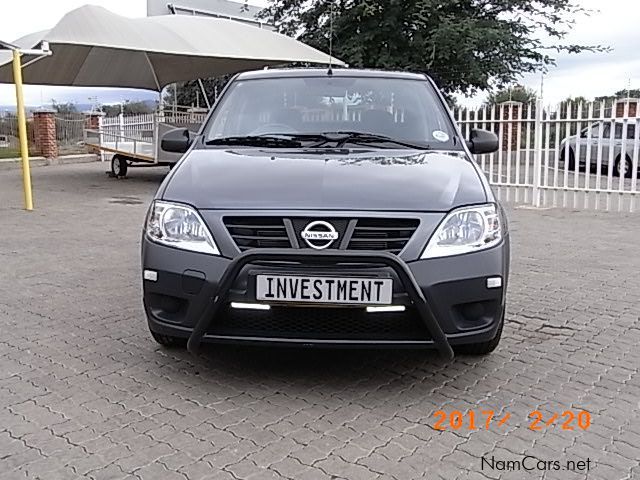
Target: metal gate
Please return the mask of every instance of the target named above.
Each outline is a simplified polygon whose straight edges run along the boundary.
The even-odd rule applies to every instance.
[[[554,107],[543,107],[541,103],[527,104],[509,102],[477,109],[457,109],[454,114],[466,139],[471,129],[480,128],[495,132],[500,140],[500,147],[497,153],[478,156],[477,160],[501,200],[529,204],[536,207],[555,207],[633,211],[637,209],[640,141],[640,121],[638,107],[639,100],[634,99],[613,100],[585,103],[564,102]]]
[[[55,117],[56,139],[60,155],[82,153],[86,153],[86,149],[84,143],[84,129],[86,125],[86,116],[82,113],[58,113]]]

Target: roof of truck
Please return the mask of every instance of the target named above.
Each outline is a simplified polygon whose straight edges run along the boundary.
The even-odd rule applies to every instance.
[[[268,69],[258,70],[240,73],[237,78],[244,80],[249,79],[270,78],[316,77],[329,75],[329,68],[287,68],[285,69]],[[331,69],[331,75],[337,77],[358,77],[381,78],[392,78],[401,79],[424,80],[427,78],[425,74],[400,71],[391,71],[360,69],[345,69]]]

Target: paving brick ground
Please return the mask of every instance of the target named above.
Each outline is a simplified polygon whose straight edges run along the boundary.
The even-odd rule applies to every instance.
[[[640,478],[640,333],[639,216],[631,214],[510,209],[513,255],[507,326],[500,349],[487,358],[460,357],[449,363],[423,351],[314,351],[209,347],[200,357],[160,348],[148,336],[141,306],[138,243],[146,207],[166,170],[133,170],[128,180],[115,181],[105,176],[106,163],[34,168],[36,212],[21,211],[20,171],[0,171],[0,479],[204,479],[376,479],[597,479],[616,480]],[[543,460],[591,460],[589,475],[564,471],[505,471],[483,467],[481,459],[522,460],[526,453]],[[505,425],[484,430],[484,419],[477,419],[477,430],[436,431],[434,412],[438,410],[495,410],[497,418],[512,414]],[[594,424],[586,431],[550,427],[536,432],[528,429],[527,413],[538,408],[546,418],[571,408],[591,411]]]

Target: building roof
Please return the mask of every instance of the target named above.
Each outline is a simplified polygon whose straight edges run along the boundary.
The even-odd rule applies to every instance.
[[[237,17],[241,18],[254,19],[263,9],[260,7],[247,3],[228,0],[176,0],[172,1],[164,0],[147,0],[147,16],[165,15],[175,13],[191,14],[198,13],[205,15],[209,13],[217,15],[224,15],[228,17]]]

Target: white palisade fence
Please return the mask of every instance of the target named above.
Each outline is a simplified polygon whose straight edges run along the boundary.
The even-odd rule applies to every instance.
[[[529,104],[511,102],[474,109],[458,109],[453,113],[464,135],[468,139],[471,129],[483,129],[495,132],[501,141],[499,151],[492,154],[477,156],[477,161],[502,200],[528,204],[538,207],[554,207],[635,211],[638,207],[638,188],[640,141],[639,99],[625,99],[586,103],[565,102],[555,107],[543,107],[541,103]]]

